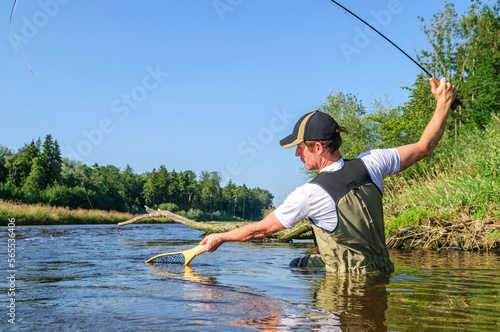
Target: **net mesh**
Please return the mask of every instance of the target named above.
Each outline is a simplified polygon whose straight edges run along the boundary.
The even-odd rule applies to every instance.
[[[183,264],[185,263],[185,259],[184,255],[180,254],[174,254],[172,255],[168,255],[159,257],[153,260],[152,263],[159,264]]]

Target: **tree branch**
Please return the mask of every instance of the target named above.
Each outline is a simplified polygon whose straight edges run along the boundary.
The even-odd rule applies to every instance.
[[[167,218],[190,228],[203,231],[207,235],[213,233],[220,233],[229,231],[251,223],[249,222],[198,222],[165,210],[154,210],[146,206],[145,206],[147,213],[124,222],[118,223],[118,226],[124,226],[148,218]],[[270,238],[274,238],[281,242],[289,242],[295,239],[312,239],[311,228],[310,224],[306,222],[300,222],[293,228],[278,232],[270,236]]]

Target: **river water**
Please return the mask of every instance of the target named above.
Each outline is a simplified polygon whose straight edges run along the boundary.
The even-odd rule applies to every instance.
[[[15,227],[15,280],[9,276],[6,229],[1,238],[5,249],[0,256],[3,267],[4,291],[2,295],[2,329],[17,331],[147,331],[155,330],[232,331],[270,330],[283,331],[485,331],[500,330],[500,255],[491,253],[417,251],[390,251],[397,271],[389,277],[372,276],[344,277],[327,274],[321,270],[290,269],[287,263],[313,246],[310,240],[288,244],[270,242],[254,243],[226,243],[214,253],[207,253],[195,258],[189,268],[178,265],[151,266],[142,262],[156,254],[189,249],[200,241],[201,232],[175,224],[134,224],[121,227],[110,225],[27,226]],[[8,322],[9,312],[15,314],[15,325]],[[15,299],[15,309],[6,307]],[[15,294],[9,294],[9,286],[15,288]]]

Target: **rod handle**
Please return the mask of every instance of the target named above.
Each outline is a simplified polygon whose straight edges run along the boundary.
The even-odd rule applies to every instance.
[[[467,109],[466,108],[461,101],[457,98],[456,97],[451,106],[451,109],[454,110],[459,106],[460,106],[465,109]],[[432,76],[431,79],[438,85],[436,86],[440,86],[440,79],[439,81],[436,77]]]

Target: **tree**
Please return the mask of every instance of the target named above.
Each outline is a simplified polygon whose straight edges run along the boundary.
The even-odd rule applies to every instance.
[[[53,140],[50,134],[46,136],[43,145],[43,149],[41,153],[40,160],[41,161],[44,174],[44,179],[43,188],[49,186],[57,181],[61,179],[62,164],[62,160],[60,148],[57,140]]]
[[[481,1],[473,1],[473,4],[468,12],[462,18],[459,32],[461,37],[467,41],[460,48],[460,53],[468,54],[464,61],[464,86],[463,91],[467,97],[467,109],[464,115],[469,120],[481,128],[484,128],[491,120],[491,114],[500,112],[500,85],[498,79],[500,76],[500,42],[498,36],[500,36],[500,1],[492,2],[483,5]]]
[[[126,212],[137,213],[141,210],[145,202],[142,195],[145,182],[146,182],[146,177],[134,173],[132,167],[128,164],[125,169],[121,174],[121,181],[123,184],[123,198],[125,202],[125,208]]]
[[[180,189],[181,198],[179,202],[179,207],[184,210],[188,211],[191,207],[193,199],[197,186],[196,178],[196,174],[192,171],[188,170],[180,173],[179,175],[182,180],[178,182],[183,185]]]
[[[202,171],[200,177],[198,188],[200,195],[198,198],[198,207],[202,210],[206,211],[211,212],[219,210],[221,191],[220,184],[221,178],[218,172],[212,172]]]
[[[214,220],[236,220],[240,217],[233,218],[236,211],[251,218],[259,215],[262,206],[269,206],[273,195],[260,189],[251,192],[245,187],[239,189],[239,201],[237,198],[236,187],[232,182],[225,190],[225,201],[222,200],[223,190],[220,185],[221,179],[219,172],[202,171],[200,182],[193,171],[168,171],[165,165],[141,175],[135,174],[131,166],[127,165],[124,171],[113,165],[101,166],[96,163],[91,167],[61,156],[59,144],[48,134],[43,143],[39,139],[25,145],[15,153],[0,144],[0,198],[9,199],[32,203],[42,203],[57,206],[66,206],[72,208],[90,208],[140,213],[146,203],[173,209],[179,207],[184,211],[199,216],[199,220],[210,218]],[[228,214],[222,212],[223,207],[228,209]]]
[[[248,207],[249,205],[248,212],[249,212],[248,217],[249,220],[258,220],[262,219],[263,215],[263,210],[265,210],[272,206],[273,195],[269,191],[258,188],[253,188],[255,189],[250,189],[249,194],[249,202]]]
[[[100,199],[103,203],[106,202],[106,204],[101,206],[101,209],[110,210],[123,211],[125,210],[124,187],[123,183],[121,180],[120,170],[117,166],[110,165],[99,167],[97,175],[100,179],[100,185],[96,188],[98,193],[100,194]]]
[[[360,153],[367,150],[373,146],[374,139],[373,134],[369,129],[367,121],[363,118],[366,113],[364,105],[353,94],[338,92],[332,92],[328,95],[324,104],[319,109],[332,116],[339,124],[347,129],[349,133],[344,140],[340,150],[343,156],[347,158],[354,158]]]
[[[402,114],[402,109],[393,105],[392,100],[386,95],[384,99],[380,98],[375,98],[372,102],[372,113],[365,118],[370,121],[370,130],[376,134],[375,140],[377,148],[392,148],[401,144],[403,139],[405,124],[402,120],[401,116]]]
[[[333,117],[339,125],[347,129],[348,134],[342,134],[343,142],[339,150],[344,158],[355,158],[361,153],[370,149],[376,146],[376,136],[372,129],[373,123],[370,117],[365,117],[367,111],[361,101],[358,101],[357,97],[351,94],[337,91],[335,92],[330,92],[325,101],[326,102],[318,108]],[[316,169],[311,171],[303,169],[307,177],[314,177],[318,172]]]
[[[171,180],[170,175],[165,166],[166,165],[161,165],[158,172],[158,191],[159,195],[161,198],[161,203],[169,202],[170,197],[169,196],[168,191]]]
[[[155,204],[155,197],[159,196],[159,188],[158,173],[155,168],[151,171],[151,172],[147,173],[147,180],[145,184],[144,190],[145,198],[148,203],[152,203],[153,207]]]
[[[240,216],[241,218],[246,219],[247,217],[246,215],[247,201],[250,195],[247,187],[244,183],[243,185],[237,187],[235,197],[235,211],[234,215]]]
[[[235,199],[234,199],[237,186],[230,180],[229,180],[225,187],[222,190],[222,197],[223,209],[230,215],[234,216]]]
[[[455,138],[458,138],[459,133],[465,126],[472,125],[484,128],[491,121],[491,115],[500,111],[500,86],[497,81],[500,74],[500,44],[498,38],[500,34],[500,1],[494,1],[484,4],[478,0],[473,0],[469,11],[461,16],[457,13],[453,4],[446,3],[443,10],[434,15],[427,25],[422,17],[422,29],[428,40],[431,50],[422,50],[418,58],[437,77],[445,77],[459,88],[458,97],[468,108],[464,110],[460,107],[450,114]]]
[[[62,162],[60,180],[62,184],[68,187],[72,187],[81,186],[83,182],[83,179],[85,175],[84,165],[79,161],[70,160],[69,158],[63,158]]]
[[[36,144],[34,140],[29,144],[25,144],[22,148],[19,149],[17,153],[6,158],[5,166],[9,172],[9,177],[12,183],[20,187],[22,187],[25,180],[29,175],[33,164],[33,160],[40,157],[40,151],[39,140]]]
[[[12,157],[14,153],[13,152],[12,150],[7,147],[0,144],[0,183],[4,183],[8,180],[9,170],[6,164],[7,162],[7,158]]]
[[[22,191],[24,198],[25,203],[37,203],[42,201],[42,197],[43,181],[44,177],[43,172],[43,167],[41,162],[39,158],[33,158],[33,164],[32,169],[29,175],[24,182],[22,187]]]
[[[458,98],[466,105],[467,109],[459,107],[451,112],[447,122],[445,135],[433,154],[404,173],[403,177],[412,177],[431,167],[438,167],[440,150],[448,148],[458,140],[460,135],[464,135],[475,127],[482,130],[490,123],[491,115],[500,111],[500,85],[497,80],[500,75],[500,45],[498,39],[500,32],[500,1],[484,4],[480,1],[473,0],[469,11],[462,15],[457,13],[453,4],[445,4],[443,10],[434,15],[428,24],[421,18],[423,32],[427,38],[430,48],[419,53],[418,58],[431,73],[438,77],[444,76],[458,88]],[[380,147],[396,146],[417,142],[433,113],[436,103],[429,87],[428,78],[421,72],[412,87],[407,88],[410,92],[409,100],[402,106],[395,108],[387,108],[368,117],[374,122],[375,131],[380,136]]]
[[[170,173],[168,186],[167,190],[169,198],[169,202],[171,202],[177,204],[178,202],[180,190],[179,175],[174,169]]]

